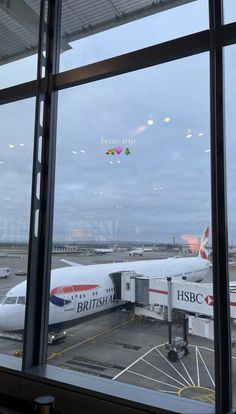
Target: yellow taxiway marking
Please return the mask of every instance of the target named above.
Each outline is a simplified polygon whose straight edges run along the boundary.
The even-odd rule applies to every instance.
[[[53,353],[49,355],[47,359],[50,360],[59,357],[72,350],[80,346],[81,345],[86,343],[114,330],[121,327],[126,325],[132,322],[136,319],[134,316],[133,318],[127,321],[113,327],[97,334],[73,345],[59,352],[53,352]]]
[[[213,392],[207,395],[203,395],[198,397],[193,397],[190,399],[197,400],[213,403],[212,404],[216,403],[215,402],[215,395]]]
[[[189,398],[193,400],[198,400],[213,403],[214,405],[215,401],[215,392],[211,388],[200,386],[191,386],[182,388],[178,391],[178,395],[180,396],[184,395],[182,396]],[[189,390],[191,395],[191,390],[199,390],[199,395],[192,396],[192,397],[187,395]],[[187,394],[186,392],[187,390]]]

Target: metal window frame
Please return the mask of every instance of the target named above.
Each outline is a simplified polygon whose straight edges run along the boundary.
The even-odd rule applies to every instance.
[[[3,89],[0,93],[0,105],[36,96],[36,123],[37,125],[40,98],[44,95],[45,99],[44,123],[43,128],[48,140],[45,140],[42,163],[45,168],[39,168],[44,177],[41,181],[40,218],[39,235],[38,239],[34,241],[34,220],[35,210],[40,205],[35,198],[36,190],[36,183],[35,178],[39,170],[36,159],[36,149],[34,157],[31,221],[30,232],[29,270],[31,274],[28,285],[28,301],[26,317],[25,343],[23,361],[23,368],[26,372],[29,368],[46,363],[46,342],[48,311],[49,269],[51,250],[54,174],[56,144],[56,91],[145,68],[204,52],[210,52],[211,134],[211,177],[213,260],[214,295],[216,299],[215,314],[215,346],[216,412],[227,413],[232,409],[232,402],[231,359],[228,292],[227,229],[225,143],[224,135],[223,66],[223,47],[236,43],[236,23],[223,25],[223,16],[222,12],[223,0],[209,0],[209,16],[210,26],[207,30],[113,58],[60,73],[57,65],[59,56],[57,28],[60,22],[60,13],[54,13],[50,22],[50,37],[48,31],[48,59],[54,59],[54,65],[48,65],[45,80],[38,75],[38,80]],[[37,317],[40,321],[40,327],[36,330],[32,326]],[[36,144],[39,134],[39,129],[35,126],[35,138]],[[48,0],[49,8],[55,4],[55,0]],[[36,353],[29,350],[32,346],[36,347]],[[43,293],[36,299],[39,289]],[[48,170],[51,159],[53,163]],[[41,41],[39,52],[43,46]],[[54,103],[50,105],[51,98]],[[53,42],[51,37],[54,33]],[[44,4],[46,0],[40,1]]]
[[[52,74],[54,90],[60,90],[71,87],[114,76],[168,62],[201,53],[210,51],[210,30],[207,30],[185,36],[159,44],[115,57],[59,73]],[[36,96],[37,84],[37,80],[28,82],[0,90],[0,104],[6,104]],[[222,47],[232,45],[236,43],[236,23],[231,23],[220,27],[222,42]],[[44,79],[42,79],[42,90],[44,83]]]
[[[229,293],[228,252],[227,211],[226,172],[226,153],[224,108],[224,69],[223,58],[222,35],[221,28],[223,24],[223,0],[209,0],[210,34],[210,108],[211,134],[211,187],[212,231],[213,271],[214,316],[215,378],[216,412],[223,413],[228,413],[232,407],[232,377],[231,366],[232,362]]]
[[[27,288],[24,335],[23,352],[23,362],[22,367],[24,371],[34,366],[45,364],[47,360],[48,327],[49,313],[49,299],[52,237],[53,223],[56,142],[57,110],[57,92],[53,87],[53,74],[57,73],[59,66],[60,40],[61,0],[49,0],[46,5],[46,0],[42,0],[41,4],[39,30],[38,64],[37,71],[37,84],[34,139],[33,170],[31,204],[30,229]],[[45,68],[45,79],[42,83],[43,68]],[[47,6],[47,16],[46,23],[44,18]],[[45,57],[44,54],[44,44],[46,44]],[[42,125],[39,123],[42,115]]]

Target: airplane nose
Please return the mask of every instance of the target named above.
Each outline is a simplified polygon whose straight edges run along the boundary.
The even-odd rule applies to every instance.
[[[13,305],[13,309],[11,305],[2,305],[1,303],[0,308],[0,331],[22,331],[24,328],[24,317],[25,307],[22,305]],[[14,307],[17,306],[17,308]]]
[[[0,307],[0,331],[3,331],[8,330],[8,316],[7,312],[8,313],[4,305],[1,304]]]

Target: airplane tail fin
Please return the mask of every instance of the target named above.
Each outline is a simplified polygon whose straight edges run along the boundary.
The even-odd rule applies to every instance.
[[[209,227],[207,227],[204,232],[201,242],[201,244],[199,249],[198,256],[200,258],[207,259],[209,258],[209,254],[207,248],[209,236]]]

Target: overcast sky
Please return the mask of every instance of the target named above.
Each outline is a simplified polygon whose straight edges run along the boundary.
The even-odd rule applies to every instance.
[[[104,240],[111,242],[118,240],[149,241],[153,242],[179,240],[182,233],[200,234],[205,226],[211,222],[210,212],[209,73],[209,57],[207,53],[59,92],[57,161],[56,174],[54,239],[67,241]],[[34,113],[34,98],[1,107],[0,115],[2,135],[0,158],[0,240],[26,240],[29,223],[29,216]],[[206,0],[200,1],[131,23],[73,43],[71,50],[61,55],[61,71],[204,29],[208,27]],[[235,112],[236,84],[236,45],[226,50],[226,115],[227,137],[229,226],[229,241],[236,244],[235,195],[236,170],[235,163],[235,148],[236,116]],[[3,75],[2,86],[33,79],[35,72],[35,56],[0,68]],[[226,17],[233,13],[233,1],[228,0]],[[105,150],[117,148],[114,155],[107,155]],[[130,154],[126,155],[123,151],[128,147]]]

